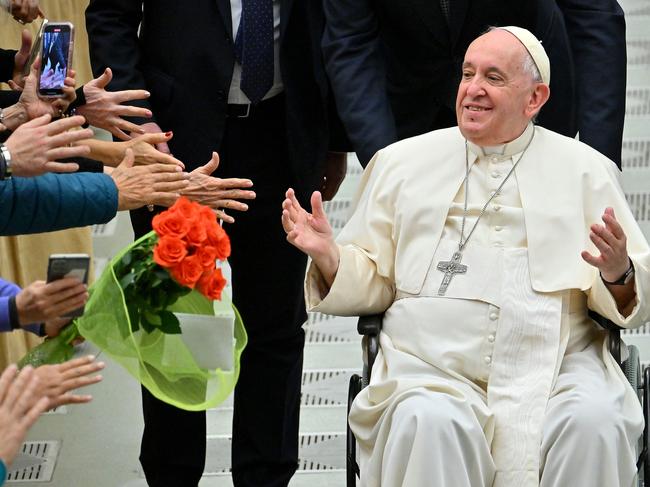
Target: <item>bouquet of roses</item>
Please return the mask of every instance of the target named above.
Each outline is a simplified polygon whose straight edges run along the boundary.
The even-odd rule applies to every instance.
[[[81,336],[89,340],[123,366],[159,399],[188,410],[202,410],[214,406],[227,397],[233,389],[239,373],[239,358],[246,343],[246,335],[240,317],[224,291],[226,281],[217,262],[225,260],[230,254],[230,242],[211,209],[181,197],[172,207],[154,217],[152,224],[153,230],[122,251],[113,259],[93,286],[83,316],[78,318],[57,337],[46,341],[32,350],[21,361],[21,365],[38,365],[66,360],[73,355],[72,341]],[[215,363],[214,354],[224,357]]]

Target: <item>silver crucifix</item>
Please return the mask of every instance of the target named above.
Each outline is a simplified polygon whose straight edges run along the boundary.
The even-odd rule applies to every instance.
[[[440,261],[437,265],[437,270],[444,272],[444,276],[438,292],[438,296],[443,296],[445,293],[452,279],[455,274],[464,274],[467,270],[467,266],[460,263],[462,258],[462,253],[459,251],[455,251],[450,261]]]

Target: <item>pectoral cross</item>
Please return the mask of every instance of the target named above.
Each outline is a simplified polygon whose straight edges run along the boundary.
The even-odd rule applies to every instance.
[[[455,251],[450,261],[440,261],[437,265],[437,269],[445,273],[442,282],[438,291],[438,296],[443,296],[445,293],[452,279],[455,274],[464,274],[467,270],[467,266],[460,263],[462,258],[462,253],[459,251]]]

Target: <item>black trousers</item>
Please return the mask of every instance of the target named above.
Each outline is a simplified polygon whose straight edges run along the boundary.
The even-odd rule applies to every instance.
[[[286,486],[297,467],[299,409],[304,340],[302,325],[306,319],[303,291],[306,257],[288,243],[281,225],[281,206],[286,189],[294,184],[289,165],[282,96],[278,96],[259,105],[248,118],[228,118],[223,143],[219,150],[221,161],[215,176],[251,178],[257,195],[245,213],[233,212],[235,223],[224,227],[231,238],[232,252],[229,260],[232,270],[233,300],[241,314],[248,336],[248,344],[242,355],[240,376],[235,390],[232,449],[232,475],[235,486]],[[206,446],[205,413],[183,411],[159,401],[143,388],[144,429],[140,457],[150,487],[193,487],[197,485],[204,469]],[[131,213],[136,235],[148,230],[150,216],[145,210]]]

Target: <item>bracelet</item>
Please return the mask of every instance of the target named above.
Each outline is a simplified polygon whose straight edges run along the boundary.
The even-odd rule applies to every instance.
[[[0,144],[0,166],[0,180],[10,179],[12,175],[12,161],[11,154],[7,147],[3,144]]]
[[[631,280],[633,276],[635,271],[634,266],[632,261],[628,257],[629,263],[629,267],[622,276],[618,279],[614,281],[608,281],[603,278],[601,273],[600,277],[605,284],[612,285],[625,285]]]
[[[16,295],[9,297],[8,304],[8,309],[9,319],[11,330],[15,330],[21,328],[19,320],[19,316],[16,303]]]

